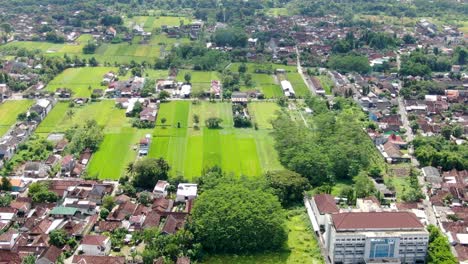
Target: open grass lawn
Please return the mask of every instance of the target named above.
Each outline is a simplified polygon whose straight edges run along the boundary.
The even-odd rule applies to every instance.
[[[272,129],[271,120],[275,119],[276,113],[276,112],[280,110],[281,109],[276,103],[272,102],[262,102],[264,103],[257,102],[253,102],[248,105],[249,112],[253,119],[253,121],[257,123],[259,129]]]
[[[215,71],[202,71],[184,70],[180,70],[177,75],[176,79],[180,82],[185,82],[185,81],[184,77],[186,73],[190,73],[191,75],[192,92],[200,92],[205,91],[210,89],[212,80],[220,80],[221,78],[219,73]]]
[[[18,114],[26,112],[33,104],[35,102],[31,100],[17,100],[13,101],[6,101],[0,104],[0,137],[2,137],[11,127],[16,122]]]
[[[169,16],[133,16],[135,17],[125,19],[125,26],[129,27],[136,24],[142,26],[145,31],[152,31],[163,26],[167,26],[171,27],[176,26],[180,26],[182,22],[185,25],[191,23],[191,19],[185,17]]]
[[[287,220],[288,236],[287,244],[283,251],[249,255],[217,255],[207,256],[202,263],[219,264],[229,263],[244,264],[298,264],[309,263],[311,264],[324,263],[323,259],[320,252],[319,246],[308,221],[306,213],[302,213],[291,217]]]
[[[287,8],[269,8],[266,15],[275,17],[282,16],[288,16],[290,12]]]
[[[182,175],[186,178],[191,179],[199,177],[203,169],[216,165],[221,166],[223,170],[234,175],[261,176],[265,171],[282,169],[273,145],[273,141],[267,129],[254,130],[253,128],[242,129],[234,128],[232,118],[232,107],[230,103],[215,103],[203,102],[195,105],[186,101],[179,101],[162,104],[160,109],[156,128],[153,133],[153,142],[150,149],[149,157],[162,157],[168,160],[171,167],[171,177]],[[223,120],[221,129],[208,129],[204,124],[206,119],[212,117],[219,117]],[[199,115],[200,125],[199,130],[193,127],[193,114]],[[266,105],[267,112],[272,106]],[[255,109],[262,109],[260,105]],[[163,124],[162,119],[166,120]]]
[[[245,63],[247,66],[247,72],[250,73],[257,73],[257,70],[271,70],[273,74],[276,69],[283,69],[287,71],[288,72],[297,72],[297,67],[288,65],[269,63],[254,63],[248,62],[250,63]],[[233,63],[228,67],[233,71],[238,71],[238,69],[241,64],[242,63]]]
[[[55,92],[57,88],[68,88],[72,90],[74,98],[81,97],[90,97],[94,89],[104,89],[108,88],[100,85],[104,74],[110,71],[117,72],[117,68],[111,67],[84,67],[82,68],[71,68],[67,69],[63,72],[57,76],[47,85],[46,90],[50,91]]]

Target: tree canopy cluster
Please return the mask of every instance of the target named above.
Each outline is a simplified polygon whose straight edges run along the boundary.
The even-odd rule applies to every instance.
[[[347,99],[337,98],[333,111],[327,111],[326,102],[320,99],[308,100],[308,104],[316,113],[311,122],[312,128],[308,128],[303,125],[292,120],[286,113],[282,113],[272,122],[274,130],[272,134],[275,139],[275,146],[278,152],[281,163],[287,168],[309,179],[310,183],[315,186],[326,184],[332,184],[335,179],[351,179],[359,173],[361,169],[366,169],[371,163],[372,155],[375,150],[372,143],[362,130],[361,125],[362,111]]]
[[[427,166],[442,167],[443,170],[452,170],[450,169],[464,170],[468,169],[468,145],[466,144],[458,145],[447,140],[441,136],[434,136],[430,137],[416,137],[412,142],[415,149],[415,155],[422,166]]]
[[[66,131],[65,135],[70,143],[66,146],[66,151],[72,154],[79,154],[83,151],[88,148],[93,152],[97,150],[104,137],[102,132],[102,128],[99,126],[95,120],[87,120],[84,124],[80,126],[76,125]]]
[[[287,234],[284,226],[285,220],[285,216],[277,197],[260,185],[251,183],[247,179],[243,179],[242,182],[233,180],[229,181],[221,181],[210,188],[205,188],[202,194],[198,197],[193,210],[193,225],[194,235],[206,251],[214,253],[240,253],[257,252],[280,249],[284,244],[287,238]]]
[[[430,234],[429,239],[427,262],[429,264],[443,263],[446,264],[455,264],[459,262],[452,253],[450,247],[449,241],[441,231],[437,227],[433,225],[429,225],[428,230]]]
[[[363,74],[370,72],[371,68],[367,57],[365,56],[350,53],[345,55],[333,55],[329,57],[328,63],[328,67],[329,67],[342,73],[357,72]]]
[[[134,174],[133,183],[134,186],[146,189],[154,188],[158,180],[165,180],[168,178],[168,174],[170,167],[168,163],[164,159],[160,158],[159,159],[153,158],[146,158],[139,160],[133,164],[131,171],[132,174]]]
[[[35,182],[30,185],[28,191],[28,196],[32,198],[33,202],[37,203],[50,202],[55,202],[59,199],[58,198],[57,194],[51,191],[50,192],[49,183],[47,182]]]

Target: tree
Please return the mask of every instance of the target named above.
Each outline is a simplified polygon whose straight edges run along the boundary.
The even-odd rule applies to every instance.
[[[169,97],[170,99],[170,94],[166,91],[164,90],[160,92],[158,96],[158,99],[163,102],[167,100]]]
[[[356,198],[363,198],[369,196],[375,192],[375,187],[371,179],[365,174],[361,173],[353,179],[354,183],[354,188],[356,192]]]
[[[94,54],[97,48],[97,44],[95,42],[89,41],[88,43],[84,45],[83,50],[83,54]]]
[[[241,63],[239,66],[238,71],[239,73],[243,73],[247,72],[248,67],[247,66],[245,63]]]
[[[215,32],[213,36],[213,39],[217,46],[222,46],[241,47],[245,47],[247,44],[248,37],[247,35],[242,28],[220,28],[215,31]]]
[[[217,253],[236,253],[259,252],[267,250],[275,250],[282,247],[287,238],[284,223],[285,218],[280,204],[274,195],[259,188],[245,184],[237,183],[221,184],[212,189],[205,191],[198,197],[193,210],[193,220],[194,234],[200,241],[203,246],[208,252]]]
[[[0,189],[4,191],[11,191],[12,187],[10,180],[5,176],[2,176],[1,184],[1,188]]]
[[[452,134],[452,130],[451,126],[445,125],[447,126],[443,126],[441,130],[441,134],[445,139],[449,140]]]
[[[104,220],[107,219],[108,216],[110,212],[106,208],[102,208],[100,212],[100,218]]]
[[[69,119],[72,119],[73,115],[74,117],[75,112],[71,109],[70,109],[68,110],[67,110],[66,114]]]
[[[413,133],[416,133],[419,128],[419,124],[415,121],[411,121],[410,126],[411,129]]]
[[[5,194],[0,196],[0,206],[3,207],[9,207],[12,200],[12,196],[8,194]]]
[[[199,122],[199,115],[195,114],[193,116],[193,122],[196,124],[200,123]]]
[[[103,135],[102,129],[95,120],[88,120],[81,126],[75,126],[67,130],[65,133],[66,138],[71,142],[67,145],[66,150],[68,153],[77,154],[77,155],[87,148],[88,148],[93,152],[97,150],[104,136]]]
[[[154,188],[154,187],[158,180],[165,180],[168,178],[168,174],[170,167],[168,163],[162,158],[157,159],[153,158],[143,158],[145,159],[138,160],[135,164],[135,175],[133,183],[134,186],[144,188],[150,189]]]
[[[184,79],[186,83],[190,83],[191,79],[191,77],[192,77],[190,72],[186,72],[184,76]]]
[[[22,264],[35,264],[36,262],[36,257],[33,255],[29,255],[25,257],[24,257],[22,261]]]
[[[32,198],[33,202],[37,203],[50,202],[55,202],[59,199],[56,193],[49,190],[49,183],[47,182],[35,182],[30,185],[28,191],[28,196]]]
[[[454,264],[458,263],[457,259],[454,256],[451,251],[449,242],[447,238],[443,235],[437,227],[433,225],[428,225],[429,237],[429,242],[427,258],[427,263],[430,264],[442,263],[447,264]]]
[[[164,117],[162,118],[161,119],[161,124],[163,124],[163,126],[166,122],[168,120]]]
[[[266,173],[266,179],[268,184],[274,191],[274,192],[278,197],[280,201],[283,205],[287,205],[302,201],[304,191],[310,188],[310,186],[307,179],[296,173],[288,170],[283,170],[281,171],[275,171]]]
[[[111,211],[115,205],[115,200],[113,196],[109,195],[105,195],[102,199],[102,207],[108,210],[109,211]]]
[[[146,205],[150,203],[151,201],[151,193],[150,195],[147,191],[139,193],[138,199],[139,203],[144,204],[142,205]]]
[[[453,127],[452,134],[453,136],[457,138],[459,138],[463,135],[464,131],[463,127],[460,125],[456,125]]]
[[[221,118],[215,117],[211,117],[205,120],[205,122],[206,126],[211,129],[215,129],[220,128],[220,124],[221,124],[223,120]]]
[[[67,233],[62,229],[57,229],[50,232],[49,237],[49,243],[59,248],[61,248],[67,243],[68,237]]]

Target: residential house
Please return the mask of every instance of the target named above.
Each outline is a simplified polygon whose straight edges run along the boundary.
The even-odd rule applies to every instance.
[[[68,140],[65,138],[63,138],[57,142],[53,150],[54,155],[55,154],[59,154],[63,152],[68,144]]]
[[[0,235],[0,250],[11,250],[16,242],[19,236],[19,232],[14,229],[11,229],[6,232]]]
[[[167,181],[159,180],[158,181],[153,190],[153,194],[154,194],[156,198],[164,198],[167,196],[168,192],[167,190],[170,185]]]
[[[42,178],[47,176],[47,166],[40,162],[35,162],[29,161],[31,162],[26,162],[25,166],[24,164],[23,176],[25,177],[40,178],[38,177]]]
[[[153,123],[156,121],[157,111],[157,109],[152,107],[146,107],[140,112],[139,117],[140,115],[140,121],[146,122]]]
[[[422,168],[422,173],[424,177],[427,182],[435,184],[439,184],[442,183],[443,179],[441,176],[441,175],[437,169],[437,168],[431,166],[427,166]]]
[[[141,139],[139,143],[139,156],[146,156],[148,154],[151,142],[151,137],[147,137],[149,136],[146,137]]]
[[[37,113],[39,117],[39,121],[43,120],[46,116],[51,110],[53,106],[53,99],[38,99],[35,105],[34,105],[30,108],[30,112],[35,112]]]
[[[162,233],[167,234],[175,234],[176,232],[184,227],[185,223],[186,214],[176,213],[178,214],[174,213],[173,214],[169,214],[166,219],[164,226],[162,229]]]
[[[73,156],[71,155],[67,155],[62,159],[61,164],[61,174],[64,176],[70,176],[72,171],[75,166],[76,162]]]
[[[60,256],[62,252],[63,251],[55,246],[51,246],[42,253],[36,261],[36,264],[55,264]]]
[[[85,236],[84,236],[79,247],[79,251],[82,251],[84,255],[99,256],[106,256],[110,253],[111,247],[111,243],[110,238],[102,235],[87,235]]]
[[[326,214],[339,213],[339,208],[337,207],[336,202],[333,196],[329,194],[319,194],[314,196],[310,199],[306,199],[306,201],[310,207],[314,214],[316,222],[323,231],[326,223]]]
[[[177,190],[176,199],[177,202],[184,202],[186,201],[195,199],[197,196],[197,184],[187,183],[179,183]]]
[[[25,179],[19,178],[15,178],[9,177],[9,179],[11,186],[11,191],[13,192],[17,192],[21,193],[25,191],[26,190],[28,185],[29,185],[29,182],[24,180]]]

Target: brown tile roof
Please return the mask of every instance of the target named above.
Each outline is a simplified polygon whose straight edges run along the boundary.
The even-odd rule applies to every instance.
[[[6,232],[0,235],[0,242],[10,242],[13,236],[14,235],[19,233],[16,230],[12,229],[11,229]]]
[[[122,225],[122,223],[117,221],[99,221],[97,224],[97,225],[99,232],[111,231],[115,229],[120,228]]]
[[[55,246],[51,246],[41,254],[40,258],[44,258],[48,260],[53,263],[55,263],[62,252],[61,249],[60,249]]]
[[[143,228],[154,227],[155,227],[159,226],[161,218],[161,216],[158,212],[152,211],[150,212],[149,212],[145,219],[144,223],[143,224]]]
[[[75,255],[74,257],[73,255],[72,263],[75,264],[110,264],[108,263],[117,264],[125,264],[125,257],[102,256],[91,256],[79,255]]]
[[[156,198],[153,203],[152,205],[152,209],[156,211],[162,212],[166,212],[171,210],[173,206],[173,201],[165,198],[160,197],[162,198]]]
[[[424,227],[415,215],[409,212],[349,212],[345,213],[332,214],[332,220],[336,230],[362,230],[397,229],[423,229]]]
[[[335,213],[339,212],[339,211],[338,207],[337,207],[333,196],[329,194],[318,194],[313,197],[313,198],[318,209],[321,214],[331,213]]]
[[[0,264],[21,264],[22,262],[20,256],[17,254],[19,253],[9,252],[11,251],[0,250]]]
[[[164,226],[162,230],[163,233],[172,234],[176,233],[178,230],[182,229],[185,223],[185,215],[171,214],[166,218],[166,221]]]
[[[81,244],[92,245],[104,245],[104,243],[108,238],[108,237],[100,235],[88,235],[84,236],[81,242]]]

